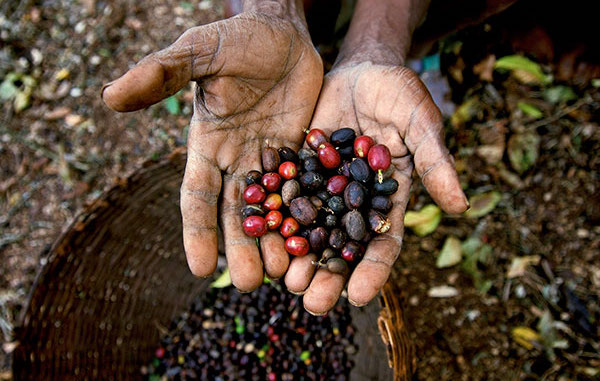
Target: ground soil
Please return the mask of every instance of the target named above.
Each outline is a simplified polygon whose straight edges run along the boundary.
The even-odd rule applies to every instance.
[[[444,216],[437,230],[423,239],[408,229],[403,250],[392,277],[401,286],[408,326],[417,351],[418,379],[591,379],[600,370],[600,348],[596,323],[600,315],[598,300],[600,293],[600,189],[600,133],[598,111],[600,92],[588,83],[573,88],[578,99],[566,102],[548,103],[537,86],[526,86],[511,77],[495,75],[488,83],[470,69],[493,52],[472,45],[477,54],[468,54],[470,39],[479,40],[482,34],[475,31],[456,37],[463,40],[465,58],[448,57],[443,69],[456,89],[453,99],[458,103],[474,98],[481,107],[466,121],[447,128],[447,139],[468,196],[495,190],[501,193],[501,203],[489,214],[478,219]],[[1,328],[0,380],[10,379],[11,329],[24,305],[36,273],[51,243],[84,205],[94,199],[118,177],[124,177],[149,158],[157,158],[184,143],[191,110],[189,88],[178,95],[182,111],[172,115],[162,103],[136,113],[115,115],[102,104],[99,95],[102,84],[121,74],[142,57],[171,43],[187,28],[219,19],[222,13],[219,2],[193,0],[173,3],[165,0],[136,1],[57,0],[0,3],[0,79],[10,73],[27,74],[37,81],[28,108],[16,114],[12,102],[3,102],[0,130],[0,319]],[[540,138],[538,158],[531,167],[519,174],[512,168],[506,151],[495,162],[476,148],[488,143],[490,133],[505,143],[514,135],[531,130]],[[491,247],[491,254],[468,272],[459,265],[446,269],[436,269],[435,260],[446,237],[452,234],[463,241],[473,235]],[[539,333],[541,316],[551,316],[551,330],[527,345],[519,344],[512,335],[515,327],[528,327]],[[515,257],[539,255],[538,264],[530,266],[520,276],[508,278],[506,273]],[[416,180],[408,209],[417,210],[431,202],[422,186]],[[522,99],[536,105],[543,113],[542,119],[531,119],[516,107]],[[442,284],[456,288],[457,297],[431,298],[427,291]],[[475,278],[489,282],[485,291]]]

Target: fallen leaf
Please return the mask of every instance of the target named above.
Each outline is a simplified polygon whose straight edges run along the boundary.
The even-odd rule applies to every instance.
[[[69,70],[65,68],[60,69],[55,75],[55,79],[58,81],[61,81],[65,79],[69,78],[70,74]]]
[[[499,169],[499,173],[500,177],[503,180],[508,184],[514,188],[518,190],[522,189],[525,187],[525,183],[523,182],[519,176],[505,168],[503,164]]]
[[[229,270],[227,267],[220,276],[213,282],[210,285],[211,288],[224,288],[229,286],[232,285],[232,282]]]
[[[501,194],[496,191],[492,191],[486,193],[480,194],[470,197],[469,201],[470,205],[469,209],[463,215],[468,218],[478,218],[488,214],[495,208],[501,199]]]
[[[515,341],[522,346],[529,350],[534,349],[534,342],[539,342],[541,338],[539,334],[531,328],[523,326],[519,326],[512,329],[512,336]]]
[[[487,164],[493,165],[497,163],[501,160],[504,153],[505,148],[505,144],[499,144],[497,145],[481,145],[476,148],[476,154],[480,157],[485,160]]]
[[[463,126],[467,122],[471,120],[479,111],[481,109],[479,99],[475,97],[471,97],[465,101],[459,106],[451,117],[450,120],[451,125],[456,128]]]
[[[507,278],[513,278],[518,277],[524,275],[526,269],[530,264],[534,265],[538,264],[540,260],[540,256],[536,255],[532,256],[528,256],[518,257],[513,258],[511,264],[507,273]]]
[[[44,119],[50,121],[61,119],[65,117],[71,113],[71,108],[64,106],[54,109],[49,111],[44,114]]]
[[[540,138],[535,132],[525,132],[512,135],[508,142],[507,152],[511,165],[518,173],[522,173],[529,169],[537,160],[539,152],[539,148]]]
[[[179,100],[178,101],[177,96],[176,94],[164,100],[164,105],[168,112],[173,115],[178,115],[181,111]]]
[[[428,295],[429,297],[438,298],[447,298],[457,296],[459,293],[457,289],[453,287],[445,285],[441,285],[443,286],[438,286],[430,288],[428,291]]]
[[[73,127],[78,125],[84,121],[84,117],[80,115],[76,114],[70,114],[65,117],[65,122],[68,126]]]
[[[507,70],[511,72],[519,80],[527,84],[548,84],[552,82],[552,76],[544,74],[539,64],[523,56],[517,55],[509,55],[501,58],[497,60],[494,66],[494,69]]]
[[[541,110],[535,106],[528,103],[522,102],[518,102],[517,106],[522,112],[531,117],[537,119],[542,118],[543,114]]]
[[[410,227],[416,234],[422,237],[434,232],[441,220],[442,215],[440,208],[432,204],[428,204],[419,211],[408,211],[405,216],[404,223],[406,227]]]
[[[453,266],[461,262],[462,256],[461,241],[454,236],[447,237],[441,250],[437,258],[436,265],[437,268],[444,268]]]

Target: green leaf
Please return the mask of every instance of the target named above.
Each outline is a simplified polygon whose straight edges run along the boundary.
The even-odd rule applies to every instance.
[[[406,227],[410,227],[416,234],[422,237],[434,232],[441,220],[442,215],[440,208],[430,203],[417,212],[413,211],[408,211],[405,216],[404,223]]]
[[[545,100],[549,102],[554,104],[562,102],[567,102],[576,99],[577,97],[575,93],[572,88],[567,86],[559,85],[546,89],[543,94]]]
[[[494,66],[494,69],[506,70],[510,71],[514,74],[523,82],[543,84],[548,84],[552,82],[552,77],[548,75],[544,74],[539,64],[523,56],[517,55],[509,55],[501,58],[497,60]]]
[[[469,199],[470,207],[464,214],[465,217],[470,218],[479,218],[486,215],[492,211],[497,205],[501,199],[501,194],[496,191],[492,191],[486,193],[480,194],[473,196]]]
[[[211,288],[224,288],[229,286],[233,284],[232,283],[230,273],[228,268],[226,268],[224,272],[213,282],[210,285]]]
[[[176,94],[164,100],[164,105],[168,112],[173,115],[178,115],[181,111],[181,109],[179,101]]]
[[[18,87],[14,83],[16,80],[14,73],[9,73],[4,80],[0,85],[0,100],[6,101],[7,100],[13,100],[19,91]]]
[[[536,119],[542,118],[543,114],[541,110],[535,106],[524,102],[519,102],[517,106],[521,111],[527,115]]]
[[[508,142],[507,153],[512,167],[520,174],[524,172],[534,165],[537,160],[539,153],[539,148],[540,138],[535,132],[525,132],[512,135]]]
[[[437,268],[444,268],[453,266],[461,262],[462,256],[461,241],[454,236],[447,237],[441,250],[437,258],[436,265]]]
[[[478,264],[480,263],[484,264],[487,263],[492,254],[492,250],[491,246],[481,241],[478,237],[472,236],[463,242],[461,246],[464,259],[461,265],[462,270],[464,271],[472,277],[474,286],[482,293],[486,293],[491,287],[493,283],[489,280],[483,280],[483,272],[479,269]]]
[[[300,360],[303,361],[305,361],[310,358],[310,352],[308,351],[303,351],[300,356]]]
[[[600,87],[600,78],[594,78],[596,79],[592,79],[591,84],[593,87],[598,88]]]

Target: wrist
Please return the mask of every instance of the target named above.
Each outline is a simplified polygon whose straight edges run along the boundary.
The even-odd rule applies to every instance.
[[[358,63],[367,62],[377,64],[398,66],[403,65],[410,48],[410,44],[413,32],[424,17],[429,4],[428,0],[358,0],[349,30],[344,40],[334,67],[350,66]]]
[[[302,0],[243,0],[243,7],[242,5],[243,12],[252,12],[264,14],[273,17],[275,17],[301,25],[303,29],[307,29],[306,22]]]

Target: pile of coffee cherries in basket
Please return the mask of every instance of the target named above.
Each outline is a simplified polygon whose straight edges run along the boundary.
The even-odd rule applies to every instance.
[[[318,265],[336,273],[344,273],[363,256],[366,246],[374,235],[387,232],[392,225],[386,215],[393,206],[390,196],[398,190],[397,180],[386,176],[390,171],[391,157],[389,149],[384,145],[375,143],[371,137],[365,135],[357,137],[354,130],[344,127],[332,133],[329,138],[321,129],[311,129],[306,136],[306,142],[309,148],[303,148],[297,153],[288,147],[263,149],[262,157],[263,173],[251,170],[246,177],[246,187],[242,195],[246,203],[242,210],[244,231],[248,236],[259,237],[270,231],[278,230],[285,239],[285,250],[292,255],[301,256],[313,251],[319,258]]]

